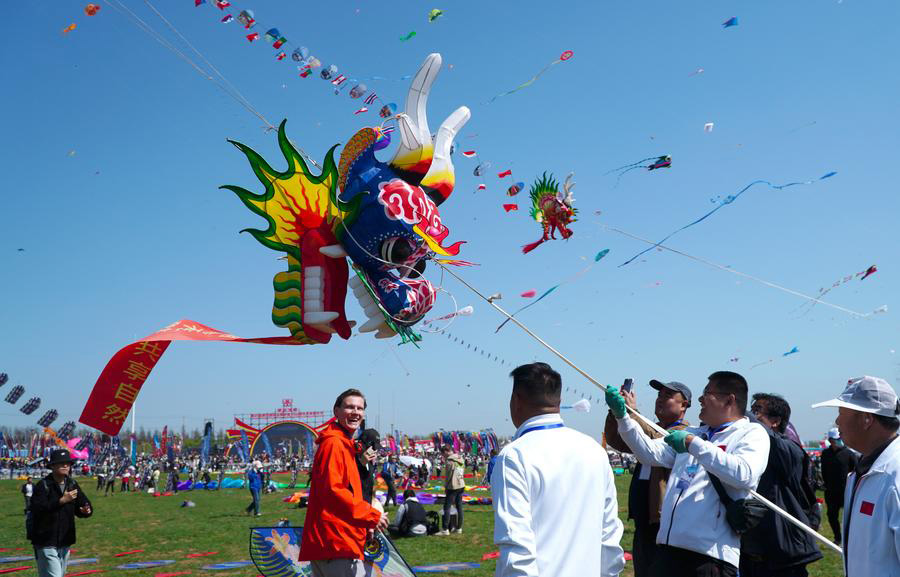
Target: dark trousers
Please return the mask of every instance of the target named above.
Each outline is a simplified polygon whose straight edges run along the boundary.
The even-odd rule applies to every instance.
[[[248,514],[252,512],[259,516],[260,512],[260,489],[250,489],[252,499],[251,503],[247,506],[245,510]]]
[[[826,512],[829,524],[835,537],[835,543],[840,545],[842,541],[840,517],[839,514],[840,510],[843,506],[843,493],[836,495],[825,493]]]
[[[387,477],[382,477],[385,481],[387,489],[387,494],[386,498],[385,505],[392,504],[396,506],[396,490],[394,480],[389,476]]]
[[[446,531],[449,527],[450,515],[450,507],[455,506],[457,513],[457,519],[456,528],[461,529],[463,525],[463,518],[462,497],[463,489],[457,489],[453,490],[446,490],[446,494],[443,508],[442,529]]]
[[[737,567],[720,560],[699,553],[665,545],[658,545],[649,573],[650,577],[737,577],[738,573]]]
[[[771,569],[766,561],[759,559],[751,559],[742,554],[740,565],[740,577],[808,577],[808,572],[805,565],[784,569]]]
[[[657,549],[656,539],[659,528],[659,523],[651,524],[636,521],[632,550],[635,577],[649,577],[650,573],[650,569]]]

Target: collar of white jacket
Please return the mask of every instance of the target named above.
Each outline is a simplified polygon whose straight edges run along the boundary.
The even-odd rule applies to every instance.
[[[516,431],[514,438],[518,439],[523,434],[530,429],[547,425],[563,424],[563,421],[559,413],[544,413],[530,418],[520,425],[520,426]]]

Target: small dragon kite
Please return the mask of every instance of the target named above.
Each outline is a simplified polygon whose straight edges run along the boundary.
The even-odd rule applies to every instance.
[[[558,230],[563,239],[568,239],[573,233],[567,226],[576,220],[577,209],[573,208],[574,199],[572,195],[575,183],[571,182],[574,172],[568,175],[563,186],[564,191],[560,192],[558,183],[553,177],[545,172],[540,180],[536,181],[531,187],[530,196],[532,201],[531,216],[543,227],[543,235],[540,240],[523,246],[521,251],[527,254],[545,241],[556,238],[554,233]]]

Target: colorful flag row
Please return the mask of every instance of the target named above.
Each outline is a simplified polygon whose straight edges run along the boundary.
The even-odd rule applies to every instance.
[[[384,118],[392,116],[396,111],[396,103],[383,103],[374,90],[370,91],[365,84],[345,74],[340,74],[338,66],[334,64],[324,67],[319,59],[305,46],[298,46],[290,52],[290,59],[296,63],[300,78],[308,78],[320,67],[319,76],[322,80],[330,81],[336,96],[350,86],[349,95],[353,100],[364,97],[365,106],[356,110],[354,114],[360,114],[368,111],[370,106],[378,102],[382,105],[379,112],[380,116]],[[245,35],[246,40],[252,43],[262,38],[276,50],[275,59],[279,61],[287,59],[287,52],[281,48],[292,45],[277,27],[271,27],[261,36],[259,32],[253,31],[259,24],[252,10],[245,9],[239,12],[236,17],[229,12],[220,19],[220,23],[229,23],[237,20],[249,33]],[[223,11],[227,8],[232,7],[232,3],[227,0],[211,0],[211,4]],[[207,0],[193,0],[196,7],[207,4]]]

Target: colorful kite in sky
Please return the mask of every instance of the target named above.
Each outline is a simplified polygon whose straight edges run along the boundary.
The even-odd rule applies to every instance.
[[[439,9],[432,9],[428,14],[428,20],[429,22],[433,22],[438,18],[443,15],[443,11]]]
[[[410,31],[410,32],[400,38],[400,41],[403,42],[407,41],[411,39],[416,36],[416,32],[414,31]]]
[[[618,186],[619,182],[624,175],[629,172],[637,169],[644,168],[650,171],[671,167],[672,157],[668,155],[653,157],[648,157],[638,161],[608,171],[603,175],[608,175],[614,173],[618,174],[614,187]]]
[[[798,182],[792,182],[781,185],[776,185],[766,180],[756,180],[747,185],[735,194],[729,195],[721,200],[717,206],[699,218],[691,222],[672,232],[662,239],[646,249],[619,265],[619,267],[626,266],[641,256],[654,249],[678,233],[699,223],[715,213],[722,208],[731,204],[741,196],[746,191],[758,184],[763,184],[775,190],[782,190],[790,187],[802,185],[809,185],[831,177],[838,173],[833,171],[825,174],[817,179],[813,180]]]
[[[541,76],[552,67],[561,62],[564,62],[570,59],[575,54],[570,50],[566,50],[555,60],[550,63],[538,72],[537,74],[527,81],[510,90],[499,94],[493,97],[487,102],[488,104],[493,103],[498,98],[512,94],[532,84]]]
[[[420,339],[410,328],[424,316],[434,303],[436,291],[429,281],[421,277],[427,259],[434,255],[449,257],[458,255],[460,243],[442,245],[450,230],[441,222],[438,206],[451,195],[455,181],[449,151],[453,138],[471,115],[466,107],[459,108],[441,126],[433,144],[425,109],[431,86],[441,66],[440,54],[429,55],[413,82],[406,103],[406,114],[401,117],[401,146],[390,164],[381,163],[374,155],[378,133],[370,127],[358,131],[345,146],[336,167],[331,151],[325,159],[323,173],[314,175],[286,137],[284,121],[279,130],[279,144],[289,165],[285,173],[272,169],[257,153],[242,144],[234,143],[247,157],[266,190],[261,195],[236,186],[222,187],[234,191],[246,206],[269,222],[266,230],[248,230],[263,245],[287,254],[288,270],[275,276],[276,299],[272,317],[276,325],[289,328],[295,339],[326,344],[334,332],[347,339],[351,329],[344,312],[349,257],[354,273],[349,281],[368,318],[359,331],[376,333],[380,339],[399,334],[407,341]]]
[[[727,28],[737,26],[739,22],[737,17],[732,17],[722,23],[723,28]]]
[[[563,239],[568,239],[573,233],[567,226],[576,220],[577,209],[573,208],[574,199],[572,194],[575,184],[571,180],[574,173],[568,175],[561,191],[558,190],[558,184],[553,177],[545,172],[542,177],[533,184],[530,190],[530,196],[533,204],[529,214],[542,226],[543,235],[540,240],[523,246],[522,252],[526,254],[536,248],[545,241],[556,238],[555,233],[559,232]]]

